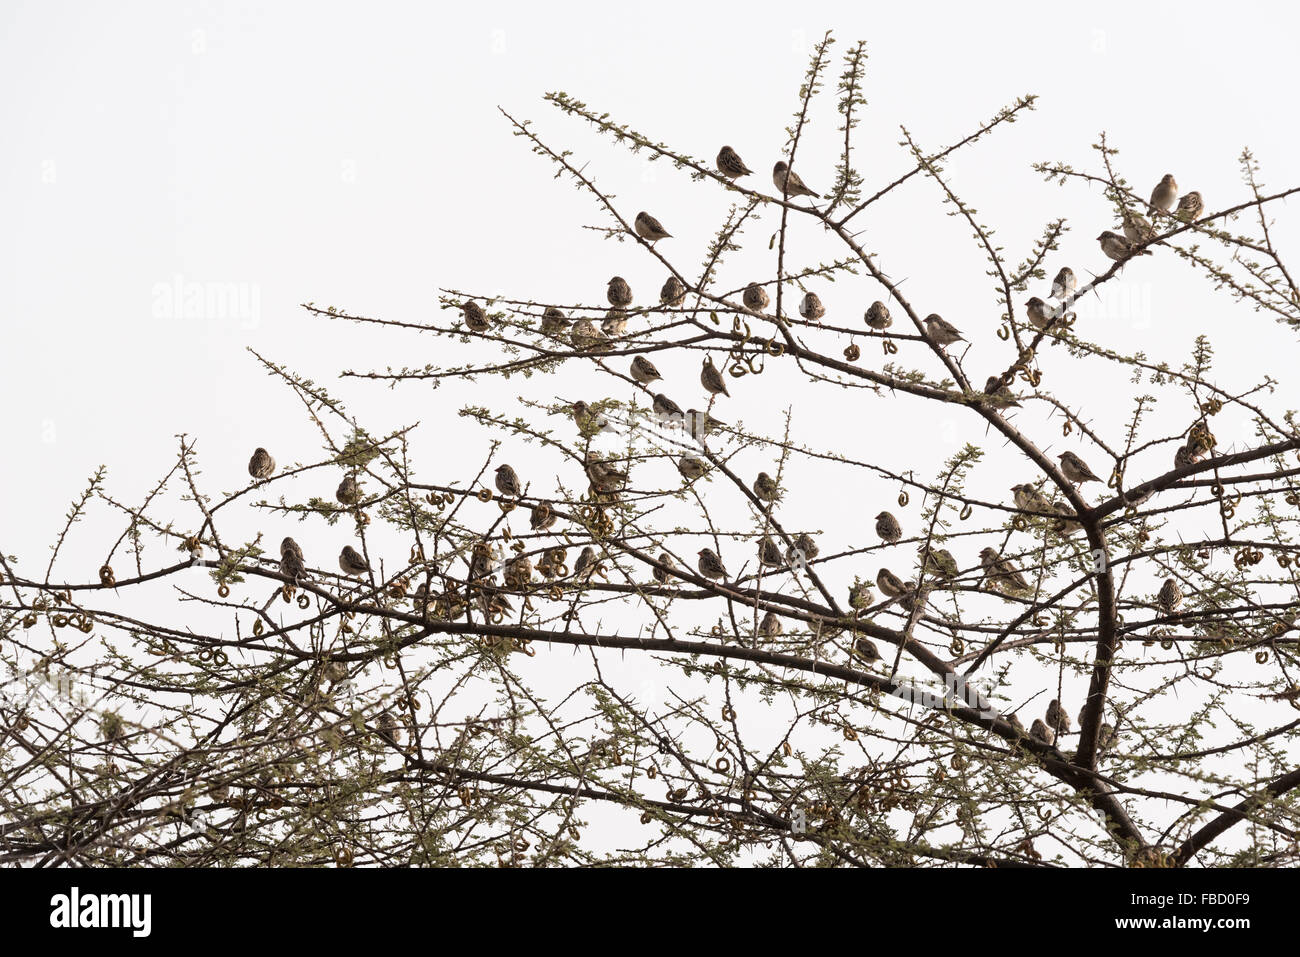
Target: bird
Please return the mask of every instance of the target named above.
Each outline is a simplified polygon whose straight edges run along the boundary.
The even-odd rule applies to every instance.
[[[384,740],[394,745],[399,745],[403,739],[403,731],[399,722],[388,711],[380,713],[376,723],[376,733]]]
[[[465,324],[468,329],[479,333],[486,332],[491,326],[490,320],[481,306],[475,300],[466,300],[461,307]]]
[[[1107,230],[1102,232],[1096,239],[1100,243],[1103,253],[1112,260],[1123,261],[1134,255],[1150,255],[1151,251],[1147,249],[1139,249],[1127,239],[1111,231]]]
[[[1013,713],[1011,714],[1003,715],[1003,719],[1020,733],[1022,738],[1025,730],[1023,724],[1017,715]]]
[[[882,301],[874,301],[864,315],[864,321],[871,328],[878,330],[884,330],[892,324],[892,319],[888,308]]]
[[[276,466],[274,459],[265,448],[257,447],[250,460],[248,466],[248,473],[255,479],[264,480],[268,478],[274,473]]]
[[[696,456],[684,455],[677,462],[679,471],[686,480],[691,481],[702,477],[709,469],[708,463]]]
[[[494,559],[492,547],[487,542],[479,541],[474,544],[472,549],[469,564],[469,577],[471,581],[483,581],[490,582],[495,580]]]
[[[569,321],[564,312],[553,306],[544,309],[540,330],[542,334],[552,337],[556,337],[567,328]]]
[[[713,363],[711,356],[705,355],[700,376],[700,381],[703,387],[711,394],[716,395],[720,394],[729,397],[729,393],[725,379],[721,373]]]
[[[1190,191],[1179,199],[1175,215],[1182,221],[1187,222],[1198,220],[1204,211],[1204,201],[1199,191]]]
[[[1166,579],[1157,595],[1157,603],[1162,611],[1167,615],[1173,614],[1182,604],[1184,595],[1173,577]]]
[[[905,582],[887,568],[881,567],[878,572],[876,579],[876,584],[887,598],[898,598],[914,587],[911,583]]]
[[[498,492],[505,496],[518,499],[522,494],[522,489],[518,476],[511,466],[507,464],[503,464],[496,469],[495,485]]]
[[[570,334],[570,340],[574,348],[584,352],[607,348],[609,344],[606,335],[589,320],[584,318],[574,323]]]
[[[1046,331],[1055,321],[1057,317],[1056,309],[1048,304],[1038,296],[1034,296],[1026,301],[1026,311],[1030,325],[1039,330]]]
[[[595,549],[591,546],[585,546],[580,553],[573,566],[572,576],[573,580],[586,580],[596,571],[597,563],[595,559]]]
[[[945,347],[959,341],[964,341],[964,337],[956,327],[949,323],[936,313],[931,313],[924,321],[925,330],[932,340],[941,347]]]
[[[881,656],[877,646],[872,640],[864,636],[858,636],[854,642],[853,648],[854,652],[858,657],[867,662],[874,662],[880,660]]]
[[[891,544],[898,541],[902,534],[901,526],[895,516],[888,511],[883,511],[876,516],[875,529],[879,537],[887,543]]]
[[[523,590],[531,583],[533,568],[531,560],[525,555],[519,555],[506,562],[503,579],[506,585],[514,590]]]
[[[1075,274],[1069,266],[1060,268],[1052,284],[1052,297],[1062,301],[1073,295],[1077,288],[1077,279]]]
[[[360,494],[358,485],[355,478],[350,475],[346,475],[342,480],[336,490],[336,498],[339,503],[346,505],[350,505],[354,504],[359,500]]]
[[[295,545],[293,550],[282,550],[279,573],[294,583],[308,578],[301,552]]]
[[[936,549],[924,544],[917,549],[922,569],[926,573],[944,579],[950,579],[957,576],[959,567],[954,556],[949,550],[941,548]]]
[[[1071,451],[1065,451],[1059,457],[1062,471],[1066,478],[1077,485],[1083,484],[1090,481],[1102,481],[1080,457]]]
[[[727,423],[717,419],[706,412],[702,412],[691,408],[685,412],[685,422],[692,436],[699,439],[704,437],[720,428],[725,427]]]
[[[779,637],[783,632],[783,626],[779,617],[772,611],[768,611],[761,620],[759,624],[759,634],[763,637],[769,639]]]
[[[787,551],[787,559],[790,563],[802,565],[815,559],[819,553],[819,549],[811,535],[807,533],[800,533],[794,540],[793,544]]]
[[[985,382],[984,391],[988,405],[1001,409],[1022,407],[1011,392],[1009,385],[999,376],[990,376]]]
[[[1041,719],[1035,719],[1031,725],[1030,732],[1031,736],[1041,742],[1048,745],[1054,745],[1055,741],[1055,734]]]
[[[1057,510],[1043,493],[1030,484],[1027,483],[1011,487],[1015,503],[1022,510],[1053,515]]]
[[[671,571],[667,571],[657,566],[652,569],[652,575],[656,581],[662,584],[670,580],[673,576]],[[659,565],[666,566],[667,570],[676,570],[676,564],[672,557],[665,552],[661,552],[658,558]]]
[[[369,571],[370,567],[366,559],[350,545],[345,545],[339,555],[339,565],[344,574],[351,576],[360,576]]]
[[[1143,244],[1152,242],[1157,234],[1157,230],[1146,217],[1136,211],[1125,209],[1122,214],[1123,222],[1123,234],[1129,241],[1135,244]]]
[[[778,500],[781,495],[778,483],[766,471],[761,471],[753,483],[753,489],[756,496],[761,500],[769,503]]]
[[[680,306],[685,300],[687,290],[684,284],[674,276],[670,276],[661,287],[660,294],[660,304],[668,306]]]
[[[733,148],[728,145],[723,145],[716,158],[716,166],[721,174],[733,180],[750,174],[754,172],[748,168]]]
[[[799,313],[802,318],[811,321],[818,321],[825,315],[825,307],[817,294],[813,292],[806,292],[799,306]]]
[[[1098,742],[1098,748],[1099,752],[1105,752],[1113,749],[1117,742],[1118,736],[1114,727],[1108,723],[1102,723],[1099,729]]]
[[[1174,459],[1174,468],[1179,469],[1196,464],[1196,461],[1189,446],[1187,445],[1181,445],[1176,451]]]
[[[1070,718],[1060,703],[1058,699],[1052,699],[1049,703],[1045,714],[1046,724],[1059,734],[1069,733],[1071,726]]]
[[[661,416],[671,416],[682,417],[684,414],[681,408],[672,400],[662,393],[658,393],[653,397],[652,406],[654,412]]]
[[[770,301],[768,294],[762,286],[756,283],[750,283],[743,292],[742,300],[745,307],[753,313],[759,313],[766,309]]]
[[[631,375],[634,381],[639,384],[646,385],[656,380],[661,380],[662,376],[652,362],[644,356],[638,355],[633,360],[631,366]]]
[[[713,550],[706,547],[699,550],[698,555],[698,570],[705,577],[712,580],[729,577],[727,572],[720,558]]]
[[[633,300],[633,294],[626,280],[619,276],[614,276],[609,281],[607,291],[608,302],[615,307],[624,308],[630,305]]]
[[[671,238],[671,235],[656,218],[644,211],[640,211],[634,221],[634,228],[637,234],[648,241],[654,242],[664,238]]]
[[[781,567],[784,563],[780,549],[770,536],[764,536],[760,541],[758,551],[758,558],[761,565],[768,567]]]
[[[580,431],[585,434],[590,431],[599,432],[613,429],[609,421],[603,414],[594,412],[584,400],[578,400],[570,406],[574,421]]]
[[[628,320],[626,312],[621,309],[614,308],[609,310],[601,325],[602,332],[607,336],[615,337],[623,335],[626,331]]]
[[[822,198],[821,196],[806,186],[797,173],[793,172],[784,161],[778,161],[773,168],[773,181],[776,189],[792,199],[801,196],[807,196],[818,199]]]
[[[1173,174],[1165,174],[1153,190],[1150,200],[1150,210],[1153,215],[1157,211],[1167,213],[1173,208],[1178,192],[1178,187]]]
[[[855,580],[855,583],[850,587],[848,599],[849,606],[857,610],[861,610],[870,606],[874,596],[868,584]]]
[[[600,491],[610,491],[626,483],[628,477],[627,472],[619,469],[589,453],[584,462],[585,471],[593,487]]]
[[[1011,594],[1027,592],[1032,590],[1023,575],[1017,570],[993,548],[987,547],[980,551],[981,566],[984,570],[986,580],[994,587],[1006,593]]]
[[[280,547],[280,553],[282,558],[288,554],[292,554],[300,563],[304,561],[303,551],[296,541],[291,537],[285,537],[282,541]]]
[[[530,511],[530,527],[536,531],[544,531],[550,529],[555,523],[557,518],[549,502],[537,502]]]

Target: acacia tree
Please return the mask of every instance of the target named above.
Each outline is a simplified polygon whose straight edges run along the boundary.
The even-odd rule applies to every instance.
[[[1120,225],[1087,269],[1056,275],[1067,222],[1057,218],[1015,264],[947,176],[943,162],[1035,108],[1026,96],[937,153],[902,132],[913,166],[893,182],[869,185],[853,153],[867,60],[861,43],[835,64],[829,33],[814,49],[781,161],[793,170],[816,107],[834,101],[842,147],[831,193],[815,197],[794,177],[752,177],[735,151],[710,164],[667,146],[560,92],[545,97],[557,110],[732,201],[700,266],[674,260],[657,222],[622,209],[579,161],[507,113],[515,135],[596,203],[606,233],[667,279],[659,296],[582,283],[568,303],[442,289],[446,320],[414,325],[306,304],[311,316],[440,337],[442,365],[344,375],[417,387],[493,376],[524,384],[517,404],[460,408],[491,440],[433,458],[434,480],[417,477],[420,448],[412,429],[367,430],[325,388],[258,354],[257,360],[298,398],[324,454],[280,469],[259,454],[252,482],[223,495],[206,491],[191,438],[143,502],[119,501],[99,470],[73,506],[43,575],[4,557],[0,861],[49,864],[675,864],[1279,866],[1296,862],[1296,616],[1297,429],[1291,412],[1272,408],[1275,380],[1215,385],[1207,339],[1182,363],[1093,342],[1077,308],[1085,297],[1168,256],[1269,320],[1300,326],[1300,293],[1273,243],[1267,207],[1296,190],[1267,193],[1247,152],[1242,195],[1220,212],[1130,190],[1104,137],[1097,171],[1040,163],[1046,178],[1090,189],[1089,216]],[[928,181],[970,231],[996,293],[949,324],[900,287],[888,249],[867,248],[857,231],[877,201]],[[810,413],[923,421],[935,407],[956,418],[965,443],[933,464],[916,447],[805,442],[798,423]],[[726,411],[758,384],[790,398],[783,420],[745,423]],[[766,216],[774,220],[763,276],[736,272],[743,233]],[[73,531],[94,512],[120,528],[92,550],[99,574],[87,577]],[[335,565],[281,537],[310,534],[354,548]],[[1088,369],[1088,397],[1052,391],[1068,367]],[[810,501],[842,499],[836,527],[809,524]],[[251,513],[263,531],[247,541],[226,530]],[[1059,461],[1045,450],[1063,438],[1077,451]],[[1218,442],[1219,422],[1249,441]]]

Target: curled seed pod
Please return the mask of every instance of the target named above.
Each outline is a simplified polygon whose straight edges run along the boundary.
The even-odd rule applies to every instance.
[[[99,569],[99,577],[102,585],[112,588],[115,584],[115,577],[114,572],[110,565],[106,564]]]
[[[486,503],[492,501],[493,497],[493,491],[487,488],[483,488],[477,493],[477,497],[480,502]]]
[[[849,345],[844,351],[844,355],[847,361],[852,362],[857,362],[861,355],[861,350],[855,343]]]

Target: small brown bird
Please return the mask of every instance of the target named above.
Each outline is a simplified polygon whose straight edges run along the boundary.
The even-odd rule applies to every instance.
[[[698,551],[698,569],[701,575],[709,579],[714,580],[730,577],[719,556],[712,549],[703,548]]]
[[[716,157],[716,165],[719,172],[730,179],[734,180],[741,177],[752,174],[753,171],[748,168],[730,145],[723,145]]]
[[[713,363],[711,356],[705,355],[700,376],[701,385],[710,393],[714,395],[721,394],[730,398],[725,378]]]
[[[883,567],[878,571],[876,582],[882,593],[888,598],[897,598],[909,591],[914,587],[911,583],[905,582],[888,569]]]
[[[1134,255],[1151,255],[1151,249],[1139,249],[1126,238],[1111,231],[1103,231],[1097,238],[1103,252],[1110,260],[1123,261]]]
[[[1183,444],[1176,450],[1173,467],[1179,469],[1196,464],[1196,461],[1189,446]]]
[[[1045,713],[1046,724],[1059,734],[1069,733],[1071,726],[1070,718],[1061,705],[1058,699],[1051,699]]]
[[[684,414],[681,408],[672,400],[662,393],[658,393],[653,398],[652,407],[654,412],[661,416],[671,416],[682,417]]]
[[[550,337],[557,337],[568,328],[569,321],[564,312],[554,306],[545,308],[540,328],[541,333]]]
[[[945,347],[959,341],[964,341],[964,337],[959,330],[936,313],[931,313],[924,321],[925,331],[938,346]]]
[[[584,462],[585,471],[593,487],[600,491],[610,491],[626,483],[628,476],[627,472],[612,466],[589,452]]]
[[[1013,408],[1020,408],[1021,405],[1010,390],[1010,386],[999,376],[990,376],[986,381],[984,391],[988,405],[994,408],[1002,409]]]
[[[553,527],[558,517],[554,512],[549,502],[537,502],[530,511],[530,527],[535,531],[545,531]]]
[[[924,544],[918,548],[918,556],[924,573],[942,579],[950,579],[956,577],[959,571],[959,567],[953,554],[948,549],[928,547]]]
[[[1071,268],[1067,266],[1059,270],[1052,284],[1052,297],[1060,301],[1072,296],[1077,289],[1077,277]]]
[[[674,576],[672,572],[677,567],[672,557],[665,552],[661,552],[658,558],[658,563],[671,571],[667,571],[657,566],[652,569],[652,575],[655,580],[661,584],[667,583]]]
[[[613,429],[612,425],[606,417],[599,413],[594,412],[585,401],[578,400],[570,407],[575,424],[583,434],[590,432],[600,432]]]
[[[1152,242],[1157,235],[1157,230],[1145,216],[1133,210],[1125,209],[1122,214],[1124,220],[1122,230],[1125,237],[1134,244],[1143,244]]]
[[[607,298],[609,303],[616,308],[625,308],[633,302],[633,294],[626,280],[619,276],[614,276],[609,281],[607,291]]]
[[[848,602],[850,607],[856,610],[861,610],[867,608],[871,605],[874,596],[868,584],[860,581],[855,580],[849,591]]]
[[[1048,330],[1058,317],[1055,307],[1050,306],[1040,297],[1034,296],[1026,301],[1026,311],[1029,322],[1032,327],[1039,330]]]
[[[336,498],[339,503],[346,505],[353,505],[359,500],[360,494],[358,485],[354,476],[348,475],[341,482],[336,490]]]
[[[250,460],[248,466],[248,473],[255,479],[264,480],[268,478],[274,473],[276,466],[274,459],[265,448],[257,447]]]
[[[610,344],[604,333],[589,320],[584,318],[575,322],[570,333],[570,340],[574,348],[579,351],[586,352],[608,349]]]
[[[648,241],[654,242],[664,238],[672,238],[670,234],[657,219],[643,210],[635,217],[634,228],[637,234]]]
[[[282,551],[279,567],[279,573],[294,583],[310,578],[306,572],[305,565],[301,552],[297,547],[296,542],[293,550]]]
[[[403,737],[403,730],[398,720],[386,711],[380,714],[376,722],[376,733],[385,741],[396,746],[401,744]]]
[[[599,564],[596,560],[596,555],[594,547],[586,546],[581,551],[573,566],[572,575],[573,580],[585,580],[590,578],[595,572]]]
[[[1177,218],[1185,222],[1191,222],[1199,219],[1204,211],[1204,201],[1199,191],[1191,191],[1181,197],[1178,203],[1176,213]]]
[[[1178,187],[1173,174],[1165,174],[1154,189],[1150,199],[1150,210],[1153,215],[1157,211],[1167,213],[1173,208],[1175,200],[1178,194]]]
[[[626,312],[620,309],[610,309],[603,320],[601,326],[601,330],[606,336],[615,337],[623,335],[626,331],[628,320]]]
[[[819,548],[810,534],[801,532],[794,540],[791,548],[787,550],[786,558],[791,564],[800,565],[813,561],[819,553]]]
[[[813,292],[806,292],[799,306],[799,313],[802,318],[811,321],[819,321],[825,314],[825,307],[817,294]]]
[[[778,500],[781,496],[778,484],[767,472],[761,471],[755,480],[753,486],[754,494],[761,500],[769,503]]]
[[[686,411],[684,421],[692,436],[699,440],[725,426],[726,423],[715,418],[706,412],[702,412],[691,408]]]
[[[466,327],[472,331],[481,333],[488,331],[491,325],[490,320],[481,306],[473,300],[467,300],[461,306]]]
[[[762,286],[756,283],[750,283],[743,292],[742,300],[745,307],[753,313],[761,313],[770,303],[768,294]]]
[[[880,301],[874,301],[864,315],[864,322],[871,328],[878,330],[883,330],[889,327],[892,323],[890,312],[886,305]]]
[[[866,662],[874,662],[880,660],[881,656],[878,648],[872,640],[864,636],[859,636],[855,639],[853,648],[855,655]]]
[[[1030,585],[1021,573],[1007,560],[1002,558],[994,548],[986,547],[980,551],[981,565],[985,574],[985,578],[992,587],[1007,594],[1020,594],[1032,591]]]
[[[764,615],[759,624],[759,633],[762,638],[772,639],[781,636],[783,632],[783,626],[779,617],[773,612],[769,611]]]
[[[898,541],[902,534],[901,526],[895,516],[888,511],[883,511],[876,516],[875,530],[879,537],[887,543],[891,544]]]
[[[707,462],[696,456],[685,455],[680,457],[677,464],[680,474],[689,482],[697,479],[708,473],[709,467]]]
[[[661,287],[660,294],[660,305],[675,307],[683,304],[688,290],[683,283],[674,276],[670,276]]]
[[[638,355],[633,360],[631,366],[631,375],[634,381],[643,385],[662,379],[662,376],[652,362],[644,356]]]
[[[503,495],[513,498],[518,498],[523,494],[519,478],[511,466],[507,464],[503,464],[496,469],[495,485],[498,492]]]
[[[506,562],[503,578],[506,586],[517,591],[525,589],[531,582],[533,571],[532,561],[525,555],[519,555]]]
[[[1039,513],[1054,514],[1057,510],[1046,496],[1039,490],[1028,483],[1011,486],[1015,503],[1019,509]]]
[[[362,555],[349,545],[345,545],[339,556],[339,565],[344,574],[351,576],[361,576],[370,570],[370,566]]]
[[[1059,457],[1063,475],[1077,486],[1090,481],[1102,481],[1080,457],[1071,451],[1065,451]]]
[[[819,200],[821,196],[806,186],[797,173],[793,172],[784,161],[778,161],[773,168],[773,181],[777,190],[792,199],[801,196],[808,196]]]
[[[1106,752],[1112,750],[1117,743],[1118,737],[1116,730],[1110,723],[1102,723],[1099,729],[1098,742],[1098,746],[1099,752]]]
[[[1175,579],[1171,577],[1165,580],[1157,596],[1157,604],[1166,615],[1170,615],[1180,608],[1183,602],[1183,594]]]
[[[285,537],[282,541],[280,547],[280,553],[282,558],[288,554],[294,555],[299,562],[303,562],[304,558],[303,551],[296,541],[291,537]]]
[[[1040,719],[1035,719],[1031,725],[1030,731],[1030,735],[1037,740],[1048,745],[1055,745],[1055,733]]]
[[[1013,713],[1004,715],[1003,714],[1003,719],[1020,733],[1020,736],[1023,737],[1025,730],[1023,724],[1017,715]]]
[[[784,563],[780,549],[770,536],[764,536],[760,541],[758,551],[758,557],[760,564],[766,567],[781,567]]]

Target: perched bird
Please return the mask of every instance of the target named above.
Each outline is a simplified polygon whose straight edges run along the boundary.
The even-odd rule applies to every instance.
[[[348,474],[340,483],[336,490],[336,498],[339,503],[346,505],[353,505],[359,500],[360,492],[355,477]]]
[[[758,474],[753,485],[754,494],[761,500],[770,503],[779,499],[781,495],[777,482],[767,472],[763,471]]]
[[[380,714],[376,723],[376,733],[384,740],[393,745],[400,745],[403,739],[403,730],[397,719],[386,710]]]
[[[883,567],[878,571],[876,582],[882,593],[888,598],[898,598],[914,587],[911,583],[905,582],[888,569]]]
[[[1059,301],[1072,296],[1077,289],[1077,277],[1071,268],[1067,266],[1059,270],[1053,281],[1051,295]]]
[[[1150,199],[1150,210],[1153,215],[1157,211],[1167,213],[1173,208],[1178,192],[1178,186],[1172,174],[1165,174],[1154,189]]]
[[[1031,725],[1030,730],[1030,735],[1039,741],[1048,745],[1054,745],[1055,741],[1055,734],[1041,719],[1035,719]]]
[[[1183,593],[1173,577],[1166,579],[1157,595],[1157,604],[1166,615],[1172,614],[1183,604]]]
[[[1043,493],[1028,483],[1025,483],[1011,487],[1015,503],[1022,510],[1053,515],[1057,510]]]
[[[1036,329],[1044,331],[1050,328],[1058,316],[1056,308],[1048,305],[1041,297],[1034,296],[1026,301],[1026,311],[1030,325]]]
[[[935,343],[941,347],[945,347],[959,341],[964,341],[964,337],[957,328],[937,314],[932,313],[924,321],[925,331]]]
[[[584,318],[575,322],[570,333],[570,340],[574,348],[582,352],[594,351],[609,347],[608,340],[604,333],[589,320]]]
[[[917,549],[922,569],[925,573],[941,579],[950,579],[956,577],[959,571],[959,567],[954,556],[949,550],[941,548],[936,549],[924,544]]]
[[[672,400],[662,393],[658,393],[653,397],[652,406],[654,412],[660,416],[671,416],[682,417],[684,414],[681,408]]]
[[[692,481],[701,477],[710,469],[708,463],[702,459],[695,456],[683,455],[677,462],[679,471],[686,480]]]
[[[766,309],[770,302],[768,294],[762,286],[756,283],[750,283],[743,292],[742,300],[745,307],[754,313],[759,313]]]
[[[825,307],[817,294],[813,292],[806,292],[799,306],[799,313],[802,318],[811,321],[818,321],[825,315]]]
[[[640,384],[645,385],[656,380],[661,380],[662,376],[652,362],[644,356],[638,355],[633,360],[631,366],[631,375],[634,381]]]
[[[867,608],[871,605],[874,596],[868,584],[855,580],[849,591],[848,602],[850,607],[856,610],[861,610]]]
[[[531,560],[525,555],[519,555],[509,560],[505,565],[504,581],[507,586],[516,590],[523,590],[531,583],[533,568]]]
[[[613,306],[619,308],[625,308],[633,302],[633,294],[626,280],[619,276],[615,276],[610,279],[607,290],[607,300]]]
[[[1150,255],[1151,251],[1147,249],[1139,249],[1127,239],[1111,231],[1103,231],[1097,238],[1103,252],[1110,260],[1123,261],[1134,255]]]
[[[883,511],[876,516],[875,530],[879,537],[887,543],[891,544],[898,541],[902,534],[901,526],[895,516],[888,511]]]
[[[881,656],[877,646],[872,640],[864,636],[858,636],[854,642],[853,649],[856,656],[867,662],[874,662],[880,660]]]
[[[586,580],[595,572],[598,565],[594,547],[590,546],[585,546],[575,561],[572,572],[573,580]]]
[[[797,173],[793,172],[784,161],[778,161],[773,168],[773,181],[777,190],[792,199],[801,196],[808,196],[820,200],[821,196],[806,186]]]
[[[555,338],[567,328],[569,321],[564,312],[554,306],[544,309],[540,330],[542,334]]]
[[[579,400],[572,404],[571,410],[574,421],[582,433],[612,430],[612,426],[607,418],[601,414],[594,412],[585,401]]]
[[[610,309],[601,324],[601,330],[607,336],[614,337],[623,335],[626,331],[628,320],[626,312],[621,309]]]
[[[706,355],[703,361],[700,379],[702,386],[710,393],[714,395],[720,394],[729,397],[726,381],[722,374],[713,363],[711,356]]]
[[[882,301],[874,301],[864,315],[864,322],[871,328],[878,330],[884,330],[892,324],[892,319],[888,308]]]
[[[1070,718],[1061,705],[1058,699],[1051,699],[1045,713],[1046,724],[1059,734],[1069,733],[1071,726]]]
[[[693,437],[700,439],[725,426],[726,423],[715,418],[706,412],[698,411],[692,408],[685,413],[685,424]]]
[[[628,473],[615,467],[595,456],[589,453],[584,463],[586,473],[593,488],[598,491],[605,492],[613,491],[625,484],[628,478]]]
[[[542,531],[549,530],[555,523],[557,518],[549,502],[537,502],[530,511],[530,527],[535,531]]]
[[[365,558],[350,545],[345,545],[339,556],[339,565],[344,574],[351,576],[360,576],[369,571],[370,567]]]
[[[1019,735],[1023,737],[1025,730],[1023,724],[1017,715],[1013,713],[1011,714],[1003,715],[1003,719],[1021,734]]]
[[[671,235],[656,218],[644,211],[640,211],[636,217],[634,223],[634,228],[637,234],[648,241],[653,242],[665,238],[670,238]]]
[[[1066,478],[1077,485],[1083,484],[1090,481],[1102,481],[1080,457],[1071,451],[1065,451],[1059,457],[1062,471]]]
[[[281,575],[296,583],[309,577],[306,573],[305,565],[300,550],[282,551],[279,571]]]
[[[670,276],[661,287],[660,294],[660,304],[668,306],[679,306],[684,302],[687,292],[685,285],[675,276]]]
[[[698,570],[705,577],[712,580],[729,577],[727,572],[719,556],[712,549],[704,548],[698,551]]]
[[[1025,593],[1032,590],[1024,576],[1007,560],[1002,558],[994,548],[986,547],[980,551],[981,565],[984,571],[986,580],[995,588],[1009,594]]]
[[[1123,214],[1123,234],[1131,242],[1135,244],[1143,244],[1152,242],[1157,234],[1157,230],[1145,216],[1133,210],[1124,209]]]
[[[1190,466],[1196,464],[1196,460],[1193,456],[1191,448],[1187,445],[1181,445],[1176,451],[1174,459],[1174,468],[1178,469]]]
[[[248,473],[255,479],[264,480],[268,478],[274,473],[276,466],[274,459],[265,448],[257,447],[250,460],[248,466]]]
[[[811,535],[807,533],[800,533],[794,540],[792,547],[787,552],[787,560],[793,564],[802,564],[814,560],[819,553],[819,549]]]
[[[511,466],[507,464],[503,464],[496,469],[495,485],[498,492],[505,496],[517,498],[523,494],[519,478]]]
[[[482,307],[473,300],[467,300],[461,306],[466,327],[473,331],[481,333],[487,331],[490,327],[491,323]]]
[[[1099,752],[1104,752],[1112,750],[1117,743],[1118,737],[1116,730],[1110,723],[1102,723],[1099,729],[1098,742],[1098,746]]]
[[[1177,218],[1185,222],[1191,222],[1199,219],[1204,211],[1204,201],[1199,191],[1191,191],[1181,197],[1178,203],[1176,213]]]
[[[984,389],[987,403],[992,407],[1001,409],[1022,407],[1011,392],[1010,387],[1000,376],[991,376],[987,379]]]
[[[781,567],[784,563],[780,549],[770,536],[764,536],[760,541],[758,551],[758,558],[761,565],[768,567]]]
[[[349,674],[347,666],[343,662],[331,660],[324,665],[322,671],[322,675],[332,686],[346,680]]]
[[[288,554],[293,554],[300,563],[304,561],[303,551],[296,541],[291,537],[285,537],[282,541],[280,547],[280,553],[282,558]]]
[[[480,582],[490,582],[495,580],[495,561],[492,546],[485,542],[480,541],[474,544],[471,553],[469,564],[469,577],[471,581]]]
[[[672,571],[667,571],[657,566],[652,569],[652,575],[655,580],[661,584],[667,583],[673,576]],[[658,558],[659,564],[671,570],[675,570],[677,566],[671,556],[662,551]]]
[[[763,637],[769,639],[779,637],[783,632],[783,626],[779,617],[773,612],[769,611],[764,615],[759,624],[759,634]]]
[[[719,172],[723,175],[733,180],[750,174],[754,172],[747,167],[736,152],[728,145],[723,145],[716,157],[716,165]]]

